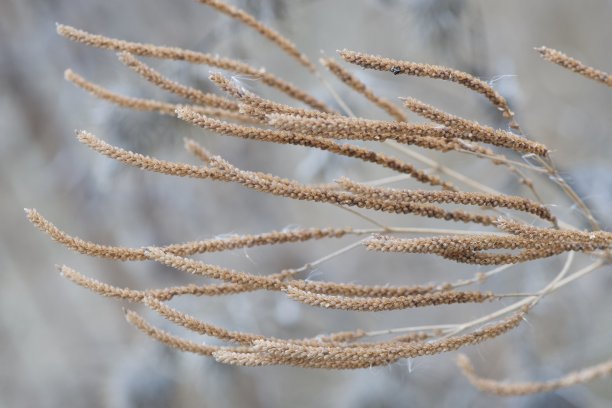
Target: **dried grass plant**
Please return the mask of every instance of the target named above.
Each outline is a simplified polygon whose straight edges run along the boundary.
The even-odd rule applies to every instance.
[[[265,142],[303,146],[357,159],[396,172],[397,176],[363,182],[345,176],[325,184],[308,184],[266,173],[243,170],[188,139],[184,146],[202,163],[192,164],[171,162],[121,149],[85,131],[77,132],[77,140],[103,155],[139,169],[171,175],[234,183],[271,195],[339,206],[373,224],[369,229],[341,226],[295,229],[139,248],[105,246],[67,234],[33,209],[26,210],[29,221],[62,245],[89,256],[125,261],[152,260],[187,273],[222,282],[144,290],[115,287],[88,277],[67,266],[58,267],[63,277],[100,295],[142,304],[176,324],[226,343],[222,345],[194,343],[152,326],[133,310],[126,311],[126,319],[143,332],[168,346],[213,358],[222,363],[249,366],[278,365],[335,369],[354,369],[390,364],[402,359],[452,351],[495,338],[515,328],[544,297],[605,266],[611,260],[612,233],[603,231],[587,206],[561,176],[553,163],[550,149],[524,135],[506,99],[488,83],[463,72],[439,66],[397,60],[346,50],[337,53],[349,66],[333,58],[324,58],[319,63],[338,79],[392,118],[388,121],[357,117],[321,75],[320,68],[292,43],[242,10],[219,1],[200,1],[254,29],[301,64],[330,90],[340,112],[305,91],[265,70],[238,61],[180,48],[130,42],[93,34],[60,24],[56,31],[65,38],[94,47],[116,51],[122,63],[155,86],[185,99],[190,104],[178,105],[162,101],[139,99],[113,93],[67,69],[65,78],[95,96],[127,108],[175,116],[191,124],[223,135]],[[199,320],[164,303],[178,296],[224,296],[251,291],[278,291],[297,302],[321,308],[376,312],[451,304],[493,302],[512,297],[516,301],[482,317],[459,324],[437,324],[372,331],[356,330],[296,339],[273,338],[260,334],[232,331]],[[410,286],[374,286],[309,280],[305,278],[308,269],[360,246],[371,251],[430,254],[458,263],[496,266],[469,279]],[[485,97],[507,121],[509,129],[497,129],[446,112],[412,98],[402,98],[401,105],[377,95],[353,74],[350,65],[387,72],[392,77],[402,74],[454,82]],[[258,275],[192,259],[192,255],[262,246],[351,237],[354,242],[307,265],[266,275]],[[546,286],[531,293],[495,293],[478,289],[479,285],[517,264],[554,256],[566,256],[564,266]],[[459,356],[458,364],[471,383],[483,391],[503,395],[523,395],[565,387],[612,374],[611,361],[548,382],[504,383],[479,377],[467,357]],[[419,152],[416,148],[463,155],[467,161],[484,159],[507,170],[527,192],[525,196],[507,195]],[[209,76],[221,93],[206,93],[167,78],[137,57],[187,61],[221,70]],[[535,178],[550,180],[573,201],[591,226],[586,232],[557,217],[553,208],[543,202]],[[455,223],[480,225],[480,229],[465,228],[449,229],[390,226],[362,212],[363,208],[378,213],[407,214]],[[612,76],[545,47],[537,49],[545,59],[611,87]],[[279,103],[247,91],[231,78],[233,74],[249,75],[292,98],[298,106]],[[386,187],[391,183],[410,178],[424,186],[421,190]],[[362,141],[374,142],[395,149],[397,158],[368,147]],[[432,122],[418,125],[407,119],[409,111]],[[592,262],[581,268],[574,267],[580,254]],[[434,168],[436,173],[418,168],[418,164]]]

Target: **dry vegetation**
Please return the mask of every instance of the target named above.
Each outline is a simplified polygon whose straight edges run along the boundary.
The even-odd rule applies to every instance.
[[[78,140],[101,154],[133,167],[169,175],[230,182],[271,195],[339,206],[370,222],[373,228],[363,229],[341,226],[274,231],[256,235],[242,235],[154,247],[133,248],[105,246],[68,235],[34,210],[25,210],[30,221],[56,241],[83,254],[122,261],[153,260],[181,271],[223,282],[145,290],[121,289],[87,277],[64,265],[59,268],[64,277],[100,295],[141,303],[173,322],[195,332],[222,340],[226,345],[199,344],[150,326],[136,311],[126,311],[127,320],[148,335],[174,348],[216,358],[219,362],[246,366],[283,365],[317,368],[352,369],[391,364],[400,359],[448,352],[495,338],[515,328],[543,297],[604,266],[610,259],[612,233],[603,231],[589,209],[556,170],[549,148],[524,136],[505,98],[484,81],[462,72],[444,67],[397,60],[346,50],[338,52],[343,61],[363,68],[443,80],[462,85],[488,99],[508,122],[509,130],[497,129],[447,113],[413,98],[402,98],[404,108],[432,122],[428,124],[412,124],[402,107],[378,95],[332,57],[320,60],[322,66],[391,117],[393,122],[354,117],[348,103],[331,90],[342,113],[290,83],[266,71],[238,61],[184,49],[117,40],[59,24],[57,31],[62,37],[91,46],[116,51],[122,63],[149,82],[190,102],[190,106],[118,95],[67,69],[65,78],[90,93],[124,107],[175,116],[191,124],[232,137],[318,149],[382,166],[401,176],[360,182],[346,176],[325,184],[306,184],[271,174],[244,170],[209,152],[193,140],[185,140],[185,146],[202,164],[176,163],[138,154],[109,144],[89,132],[77,131]],[[299,339],[273,338],[258,334],[232,331],[203,322],[163,303],[177,296],[220,296],[258,290],[283,292],[291,300],[322,308],[375,312],[449,304],[493,302],[514,297],[515,302],[477,319],[459,324],[396,328],[369,332],[359,329]],[[306,276],[310,268],[360,245],[372,251],[433,254],[454,262],[497,267],[468,279],[411,286],[376,286],[308,280]],[[192,255],[259,246],[353,237],[351,244],[309,264],[268,275],[257,275],[195,260]],[[515,264],[555,256],[566,256],[564,267],[545,287],[532,293],[496,293],[478,290],[478,285]],[[466,160],[489,160],[491,165],[505,167],[528,192],[530,197],[507,195],[417,152],[414,147],[464,155]],[[460,356],[458,363],[469,380],[481,390],[502,395],[520,395],[548,391],[612,374],[611,361],[544,383],[506,384],[478,377],[466,356]],[[209,93],[169,80],[136,56],[180,60],[224,70],[209,77],[224,95]],[[543,201],[531,175],[545,175],[558,185],[559,191],[573,200],[591,226],[585,232],[559,219]],[[328,86],[318,68],[289,41],[243,11],[219,1],[200,1],[242,22],[276,44]],[[480,225],[480,230],[389,226],[376,219],[375,212],[414,215],[456,223]],[[612,87],[612,76],[545,47],[538,49],[544,58],[593,80]],[[245,90],[232,80],[231,74],[250,75],[307,107],[297,107],[278,103]],[[423,184],[423,190],[388,188],[388,183],[409,178]],[[381,143],[397,151],[397,158],[367,147],[361,141]],[[588,256],[593,262],[582,268],[573,267],[577,256]],[[438,173],[423,171],[408,159],[436,168]],[[530,158],[528,162],[517,160],[516,155]]]

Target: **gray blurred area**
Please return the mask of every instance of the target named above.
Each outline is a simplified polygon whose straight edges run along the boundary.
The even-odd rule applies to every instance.
[[[319,81],[248,28],[191,0],[1,0],[0,7],[0,407],[328,407],[608,407],[612,405],[611,379],[539,396],[504,399],[478,394],[460,374],[450,354],[401,362],[388,367],[344,372],[281,367],[237,368],[163,347],[125,323],[121,307],[135,308],[160,327],[197,341],[203,340],[134,305],[99,297],[63,279],[53,265],[66,264],[89,276],[121,287],[154,288],[201,281],[150,262],[124,263],[87,258],[61,247],[28,223],[22,208],[35,208],[66,232],[100,243],[131,246],[159,245],[237,233],[256,233],[295,226],[369,226],[365,221],[335,207],[269,197],[234,185],[169,177],[128,168],[98,155],[78,143],[73,129],[85,129],[118,146],[170,160],[196,162],[182,148],[182,137],[192,137],[244,169],[272,172],[306,182],[330,181],[343,174],[358,180],[370,180],[392,174],[358,162],[300,148],[247,142],[210,134],[168,117],[123,110],[96,99],[62,79],[67,67],[95,82],[127,95],[178,100],[152,87],[120,64],[112,52],[93,49],[63,39],[54,34],[56,21],[117,38],[183,47],[241,59],[287,78],[334,106],[334,99]],[[345,48],[415,61],[447,65],[467,71],[489,81],[509,99],[519,121],[530,136],[552,147],[557,165],[610,229],[612,126],[612,90],[541,60],[532,47],[548,45],[606,71],[612,71],[612,1],[372,0],[363,1],[237,0],[237,4],[289,37],[313,60]],[[480,372],[497,379],[544,380],[611,357],[612,276],[609,266],[548,297],[518,329],[499,339],[466,349]],[[322,310],[297,304],[276,293],[254,293],[214,299],[184,298],[170,302],[174,307],[224,327],[283,337],[297,337],[357,328],[373,330],[414,325],[460,322],[494,311],[500,304],[467,305],[376,314]],[[426,255],[384,255],[357,249],[312,271],[312,279],[379,284],[413,284],[466,278],[487,269],[461,266]],[[495,126],[506,126],[482,98],[456,85],[354,69],[355,74],[386,97],[413,96],[448,111]],[[351,242],[346,240],[288,245],[209,255],[200,259],[262,274],[305,264]],[[535,291],[553,277],[564,260],[560,258],[517,266],[485,285],[486,290]],[[433,156],[503,192],[527,194],[511,175],[485,161],[455,154]],[[176,80],[210,91],[209,67],[150,60],[150,64]],[[579,226],[584,220],[553,184],[535,176],[558,215]],[[360,116],[384,119],[384,114],[325,73],[325,78]],[[380,218],[402,226],[444,225],[409,216]],[[283,97],[262,87],[255,78],[239,78],[243,86],[284,102]]]

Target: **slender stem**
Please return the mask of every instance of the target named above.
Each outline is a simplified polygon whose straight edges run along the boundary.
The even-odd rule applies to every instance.
[[[456,282],[452,284],[452,288],[456,288],[473,284],[479,282],[483,282],[492,276],[496,275],[515,265],[513,264],[505,264],[507,265],[502,265],[492,270],[485,273],[477,273],[473,278],[465,280],[461,280]]]
[[[474,152],[469,150],[461,149],[457,149],[456,151],[467,154],[472,155],[479,157],[502,162],[511,165],[524,168],[534,172],[545,173],[549,172],[545,169],[529,164],[522,163],[518,161],[512,160],[500,155],[489,155],[484,153],[478,152]]]
[[[528,297],[524,299],[490,314],[485,316],[457,326],[457,329],[452,332],[447,334],[445,337],[455,335],[471,327],[485,323],[512,311],[514,311],[528,304],[532,307],[544,296],[550,292],[550,290],[558,280],[564,276],[570,268],[574,258],[575,254],[574,252],[570,252],[562,269],[552,281],[537,295]]]
[[[349,207],[337,204],[333,204],[336,206],[341,209],[353,214],[385,230],[386,231],[390,231],[390,227],[389,227],[362,213]]]
[[[371,331],[366,332],[364,336],[369,337],[385,335],[392,334],[397,334],[414,331],[430,331],[451,329],[457,326],[455,324],[442,324],[438,325],[432,325],[416,326],[400,328],[384,329],[383,330]]]
[[[288,269],[283,272],[291,272],[292,274],[296,274],[313,268],[336,257],[349,251],[362,245],[363,239],[360,240],[349,245],[343,247],[338,250],[333,252],[314,261],[309,263],[304,264],[302,267],[295,269]]]
[[[593,230],[597,231],[601,230],[601,227],[598,221],[597,221],[588,207],[580,197],[569,185],[560,174],[550,159],[546,160],[539,157],[537,158],[544,166],[548,170],[549,174],[557,183],[569,198],[576,203],[576,204],[582,211],[589,221]]]
[[[413,227],[390,227],[390,232],[407,233],[432,234],[455,235],[464,235],[485,234],[498,235],[502,235],[505,233],[493,231],[462,230],[452,229],[423,228]]]
[[[389,227],[387,228],[354,229],[350,231],[352,235],[359,235],[381,233],[385,232],[398,233],[430,234],[451,235],[476,235],[491,234],[492,236],[503,235],[504,233],[493,231],[467,230],[432,228],[410,227]],[[504,267],[509,267],[513,265],[504,265]]]
[[[548,156],[546,160],[536,155],[536,160],[546,169],[550,177],[552,177],[557,183],[568,197],[580,208],[589,221],[594,231],[602,230],[598,221],[597,221],[588,207],[575,191],[571,188],[559,173],[556,167]],[[525,135],[517,121],[512,116],[511,125],[520,135]],[[567,226],[567,224],[559,222],[557,226]],[[572,230],[576,228],[570,226]]]
[[[422,228],[412,227],[386,227],[384,228],[360,229],[355,229],[350,232],[353,235],[367,235],[377,233],[382,233],[386,232],[391,233],[404,233],[427,234],[454,235],[465,235],[484,234],[489,232],[477,231],[472,231],[448,229]],[[350,244],[339,249],[312,262],[307,263],[300,267],[295,269],[287,269],[285,272],[289,271],[295,274],[310,269],[345,253],[357,247],[362,244],[363,239]],[[496,235],[501,234],[496,232],[491,232],[492,235]]]
[[[483,324],[528,305],[531,307],[535,306],[543,297],[553,292],[575,280],[584,276],[592,272],[605,264],[605,260],[601,259],[575,272],[568,276],[566,276],[572,264],[575,254],[574,252],[570,252],[562,269],[546,286],[536,294],[528,295],[523,299],[487,315],[461,324],[445,324],[426,326],[414,326],[367,332],[365,336],[375,336],[396,333],[401,333],[424,330],[440,330],[444,333],[444,337],[452,336],[472,327]],[[490,273],[497,273],[501,272],[500,267]],[[527,294],[506,294],[514,296],[524,296]]]
[[[318,70],[313,72],[315,77],[319,80],[332,96],[334,100],[335,100],[345,113],[347,116],[355,117],[355,115],[351,108],[348,105],[340,96],[327,80],[323,77]]]
[[[560,280],[553,286],[552,290],[556,290],[581,277],[597,269],[605,264],[605,260],[600,260],[570,275],[565,278]]]
[[[481,183],[471,178],[451,169],[428,157],[414,151],[391,140],[386,140],[384,143],[401,152],[437,170],[444,174],[454,178],[459,181],[471,187],[481,191],[493,194],[501,194],[500,192]]]

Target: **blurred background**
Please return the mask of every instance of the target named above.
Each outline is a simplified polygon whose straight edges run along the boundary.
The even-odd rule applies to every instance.
[[[65,231],[96,242],[139,247],[208,238],[230,233],[257,233],[294,226],[367,226],[364,221],[338,208],[274,198],[233,185],[168,177],[124,167],[78,144],[73,129],[85,129],[114,144],[165,159],[194,162],[182,149],[182,137],[192,137],[244,169],[272,172],[307,182],[330,181],[343,174],[360,181],[391,175],[379,168],[301,148],[246,142],[206,133],[172,118],[124,110],[94,98],[63,80],[63,70],[69,67],[90,80],[127,95],[173,100],[122,66],[113,53],[72,43],[55,35],[55,22],[122,39],[185,47],[241,59],[291,80],[332,105],[333,99],[322,85],[302,68],[248,28],[193,1],[135,0],[2,0],[0,8],[0,406],[180,407],[423,407],[427,406],[606,407],[612,405],[610,379],[545,395],[505,399],[481,395],[459,374],[451,354],[402,362],[386,367],[348,372],[309,370],[288,367],[244,368],[224,366],[205,358],[170,350],[127,325],[120,306],[136,307],[158,326],[195,340],[202,340],[135,306],[99,297],[60,277],[53,264],[66,264],[87,275],[123,287],[154,288],[200,281],[150,262],[124,263],[97,260],[76,254],[55,243],[28,223],[22,208],[35,208]],[[548,45],[605,71],[612,72],[612,0],[569,1],[401,0],[334,1],[234,0],[236,4],[290,38],[313,60],[345,48],[415,61],[447,65],[480,76],[507,97],[526,133],[552,148],[557,165],[610,229],[612,96],[610,89],[541,60],[532,47]],[[608,267],[545,299],[521,327],[501,338],[467,349],[479,372],[498,379],[545,380],[610,357],[612,340],[610,325],[612,276]],[[371,330],[412,325],[459,322],[495,311],[499,303],[372,314],[322,310],[293,303],[279,294],[253,293],[218,299],[175,299],[172,306],[228,328],[290,338],[358,328]],[[459,279],[487,269],[453,264],[428,255],[381,255],[358,249],[320,266],[310,278],[347,282],[407,284]],[[453,84],[349,68],[362,80],[386,97],[413,96],[450,112],[497,126],[506,126],[483,98]],[[199,258],[255,273],[269,273],[310,262],[351,242],[347,240],[253,249]],[[535,291],[551,279],[562,264],[563,258],[520,265],[485,285],[486,290]],[[450,153],[443,162],[505,192],[525,194],[513,177],[481,160]],[[209,67],[146,60],[171,78],[210,91]],[[383,119],[385,115],[326,73],[329,82],[360,116]],[[584,220],[553,185],[544,196],[559,216],[580,225]],[[441,225],[408,216],[382,218],[402,226]],[[260,87],[256,78],[239,78],[243,86],[282,101],[283,97]],[[536,177],[538,185],[551,184]]]

